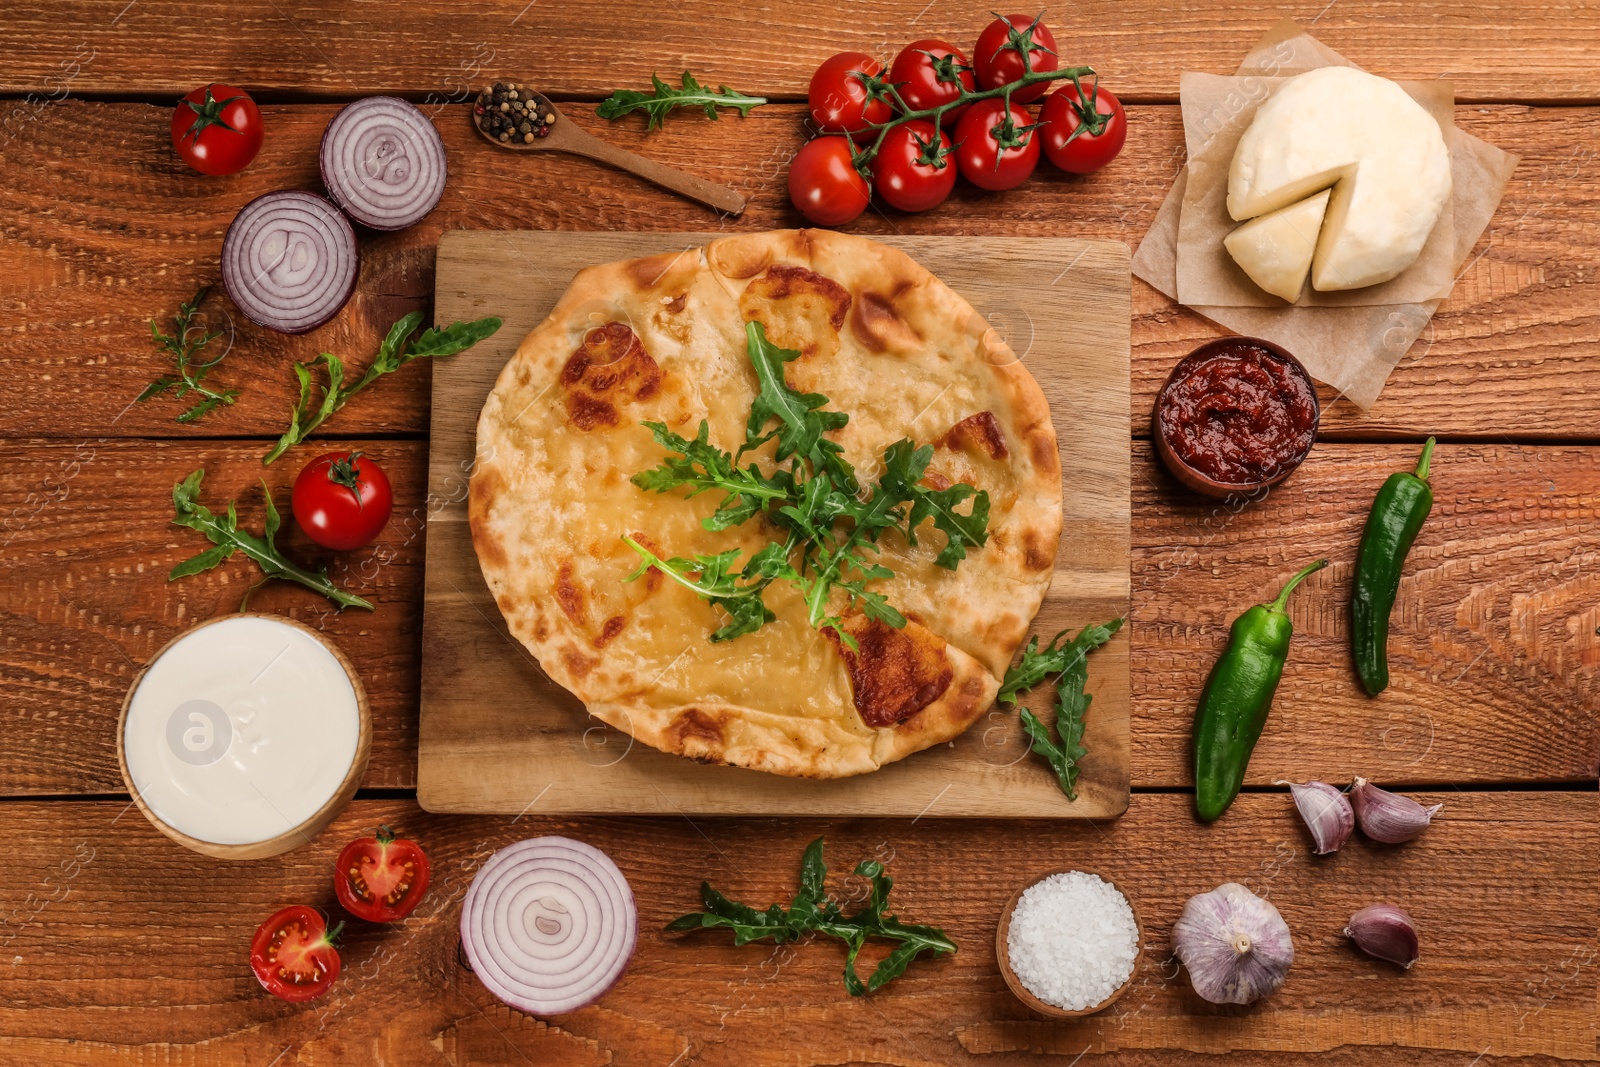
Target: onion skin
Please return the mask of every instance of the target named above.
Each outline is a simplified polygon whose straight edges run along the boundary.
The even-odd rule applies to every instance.
[[[593,1003],[609,991],[622,976],[637,944],[638,916],[632,892],[624,876],[606,855],[588,844],[561,837],[543,837],[515,843],[498,851],[478,870],[463,902],[460,923],[462,950],[470,968],[489,991],[510,1007],[540,1016],[565,1014]]]
[[[279,333],[298,334],[317,329],[338,315],[354,293],[359,276],[359,253],[353,228],[337,207],[318,195],[298,190],[284,190],[262,195],[246,204],[236,215],[224,239],[221,258],[221,279],[231,300],[250,321]],[[304,277],[301,268],[307,251],[313,244],[320,259],[311,275]],[[281,254],[272,254],[278,243],[285,245]],[[294,240],[283,236],[291,231]]]
[[[1174,953],[1188,970],[1195,993],[1211,1003],[1250,1004],[1280,988],[1293,961],[1294,949],[1289,929],[1275,906],[1238,883],[1227,883],[1212,891],[1189,898],[1171,936]]]
[[[1344,932],[1362,952],[1375,958],[1390,962],[1408,970],[1420,959],[1419,940],[1414,922],[1403,909],[1389,903],[1378,903],[1362,908],[1353,914]]]
[[[319,147],[319,169],[328,197],[356,222],[372,230],[389,231],[404,229],[424,219],[440,201],[448,180],[447,158],[443,142],[434,124],[415,106],[398,97],[374,96],[352,102],[335,115],[325,131]]]

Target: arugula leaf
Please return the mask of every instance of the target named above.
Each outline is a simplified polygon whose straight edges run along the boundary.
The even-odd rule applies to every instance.
[[[919,484],[935,452],[931,445],[916,446],[910,439],[902,439],[886,450],[883,456],[884,472],[879,483],[912,506],[905,520],[905,532],[910,544],[917,545],[916,527],[931,519],[936,529],[946,534],[947,543],[934,562],[942,568],[954,571],[970,547],[982,547],[986,542],[990,499],[986,491],[980,491],[966,483],[956,483],[941,491]],[[963,515],[955,508],[969,499],[973,502],[967,514]]]
[[[181,304],[173,317],[174,333],[170,335],[161,332],[154,319],[150,320],[152,340],[173,356],[174,374],[160,376],[149,384],[136,398],[136,402],[145,402],[170,390],[178,400],[193,392],[202,398],[176,417],[177,423],[196,423],[220,405],[231,405],[240,394],[239,390],[215,391],[201,384],[209,371],[222,361],[228,349],[209,360],[196,359],[198,353],[209,343],[221,335],[222,331],[209,331],[194,322],[200,305],[209,293],[209,287],[201,287],[191,300]]]
[[[1069,800],[1077,800],[1075,786],[1079,763],[1088,750],[1082,745],[1085,717],[1093,696],[1086,693],[1088,653],[1106,643],[1125,621],[1119,618],[1108,623],[1085,626],[1072,640],[1062,641],[1068,631],[1061,631],[1041,653],[1037,636],[1031,638],[1018,664],[1007,670],[996,702],[1014,706],[1019,692],[1033,687],[1050,674],[1056,674],[1056,730],[1059,734],[1059,741],[1053,736],[1050,728],[1025,706],[1020,709],[1020,725],[1031,741],[1031,751],[1045,758],[1055,773],[1062,791]]]
[[[371,603],[336,586],[323,568],[313,572],[298,566],[282,555],[274,543],[282,521],[269,489],[263,480],[266,510],[263,535],[259,537],[239,528],[235,504],[230,502],[224,519],[197,501],[205,471],[202,467],[175,484],[173,489],[174,523],[203,533],[214,545],[172,568],[168,576],[169,581],[203,572],[219,565],[238,551],[257,563],[267,579],[279,578],[296,582],[329,598],[341,607],[357,607],[374,610]]]
[[[828,470],[839,485],[853,492],[856,488],[854,473],[842,459],[842,446],[822,435],[841,428],[849,422],[848,414],[823,409],[829,398],[819,393],[801,393],[789,387],[784,374],[784,365],[800,358],[800,351],[780,348],[767,340],[763,325],[754,319],[746,324],[747,353],[758,379],[759,390],[752,402],[748,420],[746,441],[739,451],[740,456],[774,438],[778,439],[774,458],[780,462],[796,456],[808,461],[814,471]],[[766,433],[766,425],[775,418],[781,425],[776,429]]]
[[[644,110],[648,118],[647,129],[653,130],[662,126],[668,113],[679,107],[702,107],[709,118],[719,120],[718,107],[736,108],[742,117],[747,117],[751,109],[767,102],[766,98],[748,96],[735,92],[724,85],[714,92],[701,85],[686,69],[681,75],[681,88],[674,88],[652,72],[651,78],[653,89],[649,93],[632,90],[617,90],[597,107],[596,115],[604,119],[617,120],[634,111]]]
[[[497,331],[503,320],[493,317],[455,323],[443,329],[432,327],[411,339],[424,317],[421,312],[411,312],[392,325],[376,356],[361,377],[348,387],[344,385],[344,363],[331,353],[322,353],[309,362],[292,364],[299,383],[299,397],[292,411],[289,427],[261,462],[267,466],[304,439],[357,394],[382,375],[394,372],[415,359],[452,355],[471,347]],[[321,389],[320,399],[313,403],[313,396],[316,390],[311,371],[319,361],[327,368],[328,382]]]
[[[815,932],[842,940],[848,949],[842,979],[851,996],[869,995],[903,974],[909,965],[924,952],[937,956],[956,953],[957,947],[938,927],[905,923],[886,911],[893,881],[878,861],[864,860],[855,869],[855,875],[871,880],[867,902],[854,916],[846,917],[838,903],[826,895],[825,882],[827,871],[823,855],[824,839],[819,837],[808,846],[802,860],[799,888],[787,909],[776,903],[761,911],[729,898],[703,881],[700,896],[706,911],[685,915],[666,925],[668,932],[718,928],[732,930],[736,946],[770,938],[779,945]],[[854,965],[865,942],[874,938],[896,942],[896,947],[881,961],[865,983],[861,981]]]
[[[712,642],[729,640],[758,629],[776,617],[765,604],[762,593],[771,578],[764,573],[773,566],[774,549],[781,551],[782,546],[775,543],[764,548],[741,571],[733,568],[743,551],[737,548],[713,555],[699,555],[692,559],[677,557],[664,559],[626,534],[622,539],[642,558],[639,567],[623,580],[632,582],[653,568],[679,583],[728,613],[730,620],[710,635]]]
[[[663,493],[682,487],[688,488],[687,498],[709,491],[720,490],[728,494],[714,513],[701,521],[707,530],[718,531],[739,525],[753,517],[769,502],[788,498],[791,490],[786,476],[765,476],[754,463],[742,469],[735,464],[733,455],[708,444],[709,425],[702,419],[695,439],[689,440],[675,433],[662,423],[644,422],[657,442],[671,453],[658,467],[631,476],[632,483],[642,489]]]

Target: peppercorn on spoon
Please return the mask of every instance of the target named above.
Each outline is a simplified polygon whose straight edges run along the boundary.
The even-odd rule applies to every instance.
[[[474,103],[473,128],[494,146],[513,151],[557,151],[592,159],[636,175],[652,183],[735,217],[746,207],[745,198],[732,189],[664,165],[612,145],[578,128],[556,109],[546,96],[517,83],[499,83],[482,91]]]

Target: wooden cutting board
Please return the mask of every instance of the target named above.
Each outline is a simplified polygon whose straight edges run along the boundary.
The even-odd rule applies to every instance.
[[[813,782],[700,763],[656,751],[589,716],[580,701],[544,676],[532,654],[510,636],[481,576],[469,535],[466,502],[479,411],[502,366],[585,265],[701,245],[718,234],[455,231],[442,236],[437,256],[436,321],[447,322],[497,314],[506,322],[495,336],[459,356],[434,361],[422,663],[418,795],[424,809],[457,813],[865,815],[871,816],[1109,818],[1128,807],[1129,697],[1127,629],[1090,658],[1090,706],[1077,802],[1066,801],[1043,759],[1029,754],[1015,711],[992,710],[960,738],[856,778]],[[1055,238],[888,237],[971,302],[1006,339],[1044,388],[1060,440],[1065,523],[1053,584],[1033,628],[1047,640],[1059,630],[1126,615],[1129,601],[1130,485],[1129,254],[1122,243]],[[1049,686],[1036,691],[1028,701],[1048,722]]]

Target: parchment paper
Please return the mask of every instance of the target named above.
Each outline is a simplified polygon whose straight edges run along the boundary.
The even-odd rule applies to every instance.
[[[1217,241],[1214,251],[1204,258],[1184,257],[1180,279],[1180,243],[1195,161],[1216,169],[1216,161],[1207,157],[1208,145],[1230,128],[1241,130],[1239,115],[1253,112],[1283,78],[1325,65],[1354,65],[1301,30],[1292,20],[1284,20],[1269,30],[1244,59],[1234,79],[1212,79],[1202,106],[1191,100],[1191,91],[1202,88],[1190,74],[1180,83],[1186,143],[1190,162],[1178,177],[1133,259],[1133,272],[1172,299],[1178,300],[1228,329],[1274,341],[1296,355],[1316,378],[1331,385],[1363,409],[1375,402],[1390,372],[1422,333],[1492,217],[1518,158],[1448,125],[1444,130],[1452,158],[1453,199],[1439,225],[1448,228],[1449,280],[1432,290],[1432,279],[1405,292],[1407,297],[1380,304],[1307,303],[1290,306],[1262,293],[1253,305],[1209,302],[1229,290],[1227,278],[1217,280],[1219,255],[1235,283],[1254,289]],[[1231,145],[1220,166],[1223,199]],[[1412,283],[1405,274],[1379,288]],[[1220,95],[1210,91],[1222,82],[1228,83]],[[1204,203],[1203,190],[1196,190],[1195,203]]]

